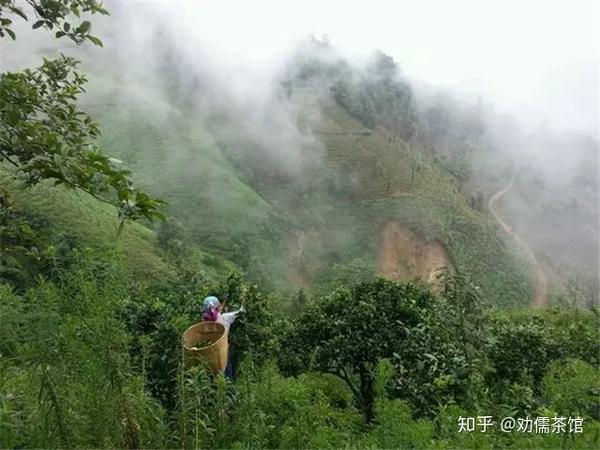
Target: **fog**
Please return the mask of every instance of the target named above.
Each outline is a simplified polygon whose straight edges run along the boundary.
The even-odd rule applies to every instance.
[[[117,51],[128,61],[151,57],[148,45],[157,29],[171,37],[179,50],[193,59],[201,70],[217,72],[218,78],[238,97],[263,98],[295,43],[309,35],[326,36],[339,51],[355,59],[364,58],[377,48],[398,61],[407,77],[459,93],[467,98],[482,96],[499,111],[515,115],[521,123],[533,128],[541,122],[555,130],[575,130],[597,135],[599,93],[600,15],[596,1],[498,1],[494,0],[422,1],[243,1],[129,0],[125,2],[108,1],[113,17],[94,19],[95,29],[102,32],[108,52]],[[106,32],[128,40],[125,50],[106,37]],[[14,58],[3,43],[0,47],[1,65]],[[38,35],[27,40],[50,46],[47,36]]]
[[[213,51],[214,60],[227,65],[243,62],[269,70],[284,58],[291,44],[309,34],[326,35],[336,47],[357,57],[378,49],[392,56],[408,76],[472,95],[482,95],[501,108],[518,115],[520,119],[532,122],[546,119],[558,128],[572,128],[594,133],[597,121],[599,45],[599,15],[597,2],[561,1],[498,1],[494,0],[440,1],[310,1],[250,2],[231,1],[169,2],[135,2],[160,10],[161,17],[176,25],[178,35],[196,38]]]
[[[600,9],[596,2],[560,1],[328,1],[275,1],[253,2],[213,1],[148,1],[106,2],[111,17],[93,17],[93,31],[104,41],[104,49],[54,40],[49,33],[28,31],[25,25],[19,23],[17,42],[0,41],[0,69],[14,69],[38,64],[40,55],[73,54],[83,60],[83,71],[90,74],[90,96],[86,101],[93,104],[109,96],[117,108],[137,99],[155,112],[154,119],[165,124],[187,117],[186,134],[197,128],[208,128],[214,142],[242,133],[246,142],[238,147],[252,150],[252,158],[263,157],[300,185],[306,180],[311,167],[322,163],[324,148],[312,125],[320,123],[319,108],[301,108],[286,92],[283,82],[298,50],[315,41],[330,43],[333,57],[342,59],[360,73],[377,49],[392,57],[400,66],[400,78],[413,88],[419,114],[425,114],[430,106],[446,105],[451,115],[480,121],[485,129],[485,145],[505,158],[496,169],[510,166],[522,172],[519,191],[504,209],[550,266],[552,260],[567,254],[565,263],[597,271],[598,221],[598,122],[600,47]],[[464,187],[467,194],[474,190],[498,188],[498,173],[482,170]],[[540,182],[545,186],[545,193],[534,192],[539,209],[527,208],[526,198]],[[179,164],[184,172],[186,160],[175,145],[171,150],[171,164]],[[564,210],[578,200],[580,207],[566,223]],[[108,77],[119,82],[110,84],[111,93],[103,90],[102,79]],[[572,235],[581,237],[580,245],[568,246]]]

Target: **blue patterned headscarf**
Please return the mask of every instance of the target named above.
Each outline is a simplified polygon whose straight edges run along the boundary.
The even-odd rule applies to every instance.
[[[204,299],[203,304],[203,311],[207,311],[216,309],[220,306],[220,302],[216,296],[209,296]]]

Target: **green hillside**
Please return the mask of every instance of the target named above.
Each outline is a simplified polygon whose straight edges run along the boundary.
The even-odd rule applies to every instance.
[[[159,255],[155,245],[156,238],[154,232],[139,224],[126,224],[120,237],[117,237],[118,223],[115,207],[102,203],[83,192],[68,191],[63,188],[44,184],[27,189],[18,189],[18,183],[7,169],[0,172],[0,183],[3,189],[9,192],[15,207],[36,218],[43,220],[47,225],[44,230],[45,240],[50,241],[59,236],[74,239],[78,246],[87,247],[94,247],[99,250],[120,252],[131,265],[132,271],[142,278],[148,276],[159,276],[171,270]]]
[[[447,251],[450,266],[474,279],[490,303],[509,306],[527,304],[532,294],[532,277],[525,260],[484,212],[471,209],[457,182],[427,151],[380,126],[366,127],[330,98],[312,88],[296,88],[289,99],[298,112],[298,124],[305,123],[322,147],[317,160],[298,178],[291,177],[274,164],[263,147],[244,130],[227,123],[227,116],[205,114],[200,116],[163,100],[158,100],[143,89],[129,90],[107,76],[97,78],[85,106],[102,125],[101,148],[109,155],[122,161],[125,168],[133,170],[136,184],[168,202],[169,220],[177,224],[189,251],[199,252],[212,261],[233,261],[249,278],[284,292],[302,287],[319,295],[337,284],[375,276],[383,225],[391,221],[411,230],[426,242],[439,242]],[[154,233],[140,225],[128,225],[123,236],[117,240],[115,211],[82,194],[40,187],[18,194],[17,201],[28,210],[50,222],[53,233],[74,236],[82,242],[109,242],[130,261],[137,272],[158,273],[171,270],[156,251]],[[216,270],[228,268],[227,264],[217,263]]]
[[[62,187],[44,183],[24,190],[10,169],[0,169],[0,191],[7,194],[13,208],[25,217],[32,224],[35,231],[39,233],[38,250],[47,250],[48,246],[58,247],[65,244],[71,249],[88,249],[99,255],[103,254],[120,260],[124,263],[135,280],[143,284],[153,280],[173,277],[178,269],[158,245],[156,232],[139,223],[126,223],[118,235],[119,223],[116,210],[113,206],[100,202],[84,192],[68,190]],[[236,267],[228,261],[209,254],[196,247],[187,256],[186,261],[194,266],[189,269],[203,274],[210,279],[217,279],[225,276]]]
[[[369,133],[337,105],[330,103],[323,107],[335,125],[318,130],[326,146],[329,163],[340,173],[349,169],[358,181],[358,186],[347,206],[356,209],[354,213],[364,228],[356,241],[356,255],[375,255],[376,237],[380,226],[390,219],[405,225],[422,235],[428,240],[439,240],[448,250],[451,262],[459,271],[467,273],[481,286],[488,298],[497,304],[514,305],[527,302],[531,294],[531,276],[526,263],[509,241],[505,241],[492,220],[484,213],[472,209],[461,192],[456,179],[446,171],[423,149],[409,144],[382,127]],[[334,126],[338,126],[345,131],[338,131]]]
[[[101,145],[108,154],[119,159],[134,172],[137,183],[168,202],[168,211],[181,226],[188,241],[239,265],[250,278],[284,291],[304,286],[319,294],[339,282],[372,277],[376,272],[378,237],[384,223],[394,221],[409,228],[428,241],[439,241],[447,250],[451,265],[458,270],[469,274],[481,287],[490,302],[502,305],[527,304],[532,292],[530,271],[517,250],[501,235],[487,214],[472,209],[460,191],[458,183],[430,154],[382,127],[367,128],[334,101],[310,88],[295,88],[290,100],[298,111],[298,123],[309,123],[313,134],[323,147],[319,161],[308,168],[299,180],[283,174],[256,141],[239,127],[223,125],[228,117],[197,115],[140,91],[117,90],[109,78],[101,78],[87,105],[101,124],[103,131]],[[303,281],[299,284],[290,273],[290,233],[302,233],[304,248],[293,263]],[[110,94],[118,100],[111,104],[95,101]],[[321,117],[315,125],[311,117]]]

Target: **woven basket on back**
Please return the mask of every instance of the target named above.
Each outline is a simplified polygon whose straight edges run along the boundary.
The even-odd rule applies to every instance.
[[[222,371],[226,368],[228,356],[228,329],[223,324],[216,322],[204,321],[195,324],[188,328],[183,335],[183,345],[185,354],[188,361],[192,363],[202,361],[206,361],[211,368],[213,373],[216,374]],[[213,342],[210,345],[202,347],[195,347],[196,343],[203,340]]]

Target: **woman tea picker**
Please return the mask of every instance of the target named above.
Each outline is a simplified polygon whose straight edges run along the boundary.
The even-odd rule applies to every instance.
[[[219,299],[215,296],[209,296],[204,299],[203,304],[203,311],[202,315],[203,321],[207,321],[218,322],[222,324],[229,330],[229,328],[234,322],[239,314],[245,311],[244,307],[242,305],[238,310],[230,312],[222,313],[225,305],[219,301]],[[233,379],[233,368],[231,362],[231,352],[229,352],[228,357],[227,365],[225,369],[225,377],[229,379]]]

